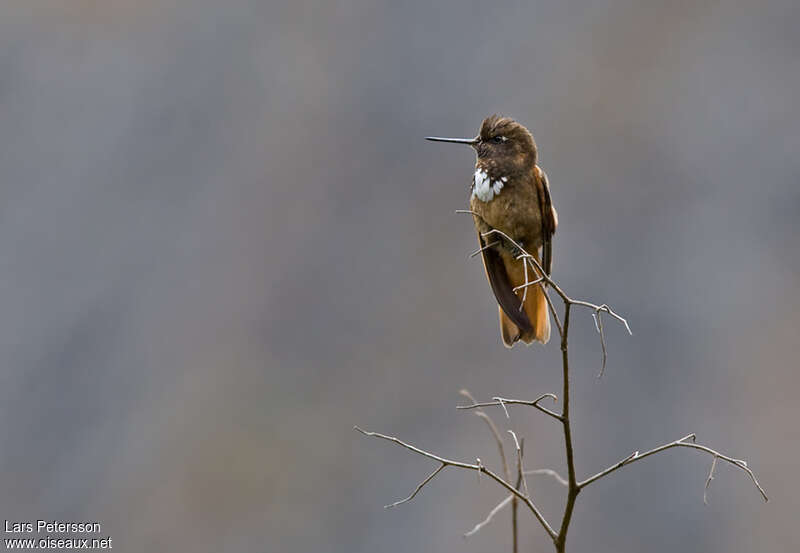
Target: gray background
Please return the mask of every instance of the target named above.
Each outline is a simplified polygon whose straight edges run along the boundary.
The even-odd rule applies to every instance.
[[[406,495],[435,466],[398,448],[356,435],[353,424],[390,433],[446,455],[498,466],[493,442],[478,418],[455,410],[462,386],[484,399],[497,394],[529,398],[559,388],[558,347],[501,348],[494,304],[479,261],[466,259],[476,242],[469,218],[452,212],[465,206],[473,159],[467,148],[424,142],[425,134],[472,136],[484,116],[496,112],[514,116],[534,131],[562,223],[555,239],[555,277],[574,295],[612,304],[631,319],[634,337],[608,322],[609,367],[598,382],[599,342],[588,313],[576,313],[573,342],[575,442],[579,476],[592,473],[628,454],[696,431],[702,441],[749,461],[773,499],[765,505],[743,473],[721,465],[704,507],[701,494],[711,459],[691,451],[670,451],[593,485],[579,498],[569,542],[571,551],[798,551],[799,485],[796,476],[800,451],[798,384],[800,150],[800,4],[791,0],[698,2],[607,0],[594,2],[188,1],[10,0],[0,4],[0,519],[97,519],[120,551],[508,551],[508,513],[467,542],[460,537],[504,494],[472,473],[444,472],[410,505],[386,512],[381,506]],[[527,438],[527,466],[563,469],[560,432],[550,419],[523,409],[512,412],[511,427]],[[563,490],[541,476],[530,481],[537,500],[555,525]],[[542,529],[524,512],[524,551],[550,551]]]

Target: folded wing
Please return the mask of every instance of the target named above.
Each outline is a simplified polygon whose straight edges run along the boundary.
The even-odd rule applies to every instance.
[[[482,257],[487,277],[495,297],[504,314],[517,326],[522,333],[530,333],[533,329],[530,319],[522,308],[520,299],[514,291],[506,267],[505,261],[495,247],[486,247],[488,238],[483,237],[478,233],[479,242],[482,250]]]
[[[535,180],[541,213],[542,229],[542,266],[546,273],[550,276],[552,267],[552,236],[555,232],[557,225],[557,217],[550,195],[549,184],[546,173],[537,166]]]

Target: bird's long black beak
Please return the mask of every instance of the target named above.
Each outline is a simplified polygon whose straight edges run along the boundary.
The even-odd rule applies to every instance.
[[[465,144],[473,146],[478,143],[479,139],[477,138],[453,138],[431,137],[425,137],[426,140],[440,142],[445,142],[454,143]]]

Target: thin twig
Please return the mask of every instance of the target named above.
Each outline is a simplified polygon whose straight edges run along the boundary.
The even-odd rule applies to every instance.
[[[470,405],[457,406],[457,409],[469,409],[493,406],[502,406],[508,417],[508,412],[506,408],[506,404],[511,405],[517,404],[533,407],[560,421],[562,416],[540,405],[539,402],[546,398],[550,398],[554,401],[558,401],[557,396],[551,393],[547,393],[540,396],[536,399],[532,401],[510,399],[498,397],[494,397],[492,402],[478,403],[474,403]]]
[[[503,446],[499,431],[490,417],[483,411],[479,410],[474,414],[484,420],[494,436],[497,443],[499,454],[500,454],[506,478],[506,480],[510,480],[510,473]]]
[[[529,284],[528,275],[528,264],[523,260],[524,278],[525,284],[522,285],[523,292],[523,296],[520,304],[519,311],[523,310],[527,296],[528,290],[528,282]],[[516,293],[520,287],[516,287],[511,290]]]
[[[496,397],[495,400],[498,401],[503,410],[505,414],[507,419],[510,419],[510,415],[508,409],[507,409],[504,401],[503,398]]]
[[[513,534],[512,539],[512,553],[518,553],[519,546],[518,533],[518,500],[515,496],[512,501],[512,530]],[[524,453],[524,437],[521,442],[520,447],[522,454],[518,457],[517,468],[517,477],[515,485],[515,489],[519,491],[522,483],[523,475],[521,460]]]
[[[602,357],[601,368],[597,376],[599,380],[604,374],[606,366],[607,358],[607,353],[606,344],[601,315],[599,311],[592,314],[592,316],[597,330],[600,336]]]
[[[507,430],[512,436],[516,447],[518,472],[521,472],[523,476],[522,481],[523,488],[526,496],[530,498],[530,493],[528,488],[527,481],[524,476],[523,462],[522,457],[522,453],[519,442],[516,435],[512,430]]]
[[[511,290],[515,292],[521,289],[523,289],[527,292],[528,287],[538,284],[545,281],[541,276],[534,281],[528,281],[526,280],[525,284],[515,287]],[[525,300],[523,295],[523,304]],[[524,266],[527,267],[527,265]],[[527,275],[526,278],[527,280]]]
[[[607,313],[622,323],[630,335],[633,336],[632,331],[626,319],[615,312],[606,304],[599,305],[589,302],[581,300],[569,300],[574,305],[589,308],[597,312],[603,312]]]
[[[475,534],[488,524],[499,511],[507,505],[512,502],[512,499],[516,496],[512,495],[509,495],[502,501],[491,510],[488,515],[485,519],[474,526],[470,531],[466,532],[463,536],[466,538],[470,537]]]
[[[469,255],[469,258],[472,258],[476,256],[486,250],[500,243],[499,241],[495,241],[491,243],[484,246],[473,252]]]
[[[481,408],[475,413],[484,420],[492,433],[495,439],[498,448],[502,463],[506,480],[510,482],[511,478],[510,469],[505,453],[502,438],[497,427],[493,421]],[[460,390],[460,394],[466,397],[476,404],[475,399],[467,389]]]
[[[427,478],[420,483],[410,495],[406,498],[384,506],[386,509],[395,507],[401,504],[411,501],[423,487],[435,477],[439,472],[445,468],[446,464],[441,464],[438,468],[431,473]]]
[[[703,501],[706,506],[708,504],[707,497],[708,491],[710,484],[714,477],[714,473],[717,463],[718,457],[715,455],[713,458],[709,474],[705,483],[703,498]]]
[[[478,408],[475,414],[482,418],[487,424],[495,439],[502,462],[506,481],[511,482],[510,468],[505,453],[503,441],[498,429],[491,417],[482,409]],[[512,553],[518,553],[518,548],[517,512],[518,502],[517,496],[511,495],[512,511],[512,538],[513,546]],[[484,525],[489,522],[496,511],[503,507],[499,505],[497,509],[492,511],[484,522],[477,525],[472,531],[465,534],[465,538],[475,533]],[[474,403],[477,403],[474,397],[467,389],[462,389],[459,393]],[[515,487],[519,490],[519,482]]]
[[[568,488],[568,481],[557,472],[551,469],[545,469],[539,469],[529,470],[524,472],[525,475],[547,475],[552,477],[560,484]]]

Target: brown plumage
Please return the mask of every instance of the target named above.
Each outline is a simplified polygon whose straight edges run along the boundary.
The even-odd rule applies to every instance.
[[[542,288],[538,285],[527,287],[527,292],[512,290],[541,276],[528,265],[527,272],[523,260],[516,259],[520,253],[515,246],[497,234],[485,235],[493,229],[502,231],[528,252],[536,256],[545,271],[549,274],[552,266],[552,237],[557,225],[557,215],[552,205],[547,177],[537,164],[537,148],[531,133],[522,125],[509,118],[496,116],[487,117],[482,123],[479,135],[473,139],[429,139],[470,144],[476,151],[477,158],[471,191],[470,205],[479,239],[487,278],[497,301],[503,342],[508,348],[520,340],[527,344],[537,341],[545,344],[550,338],[550,325],[548,307]]]

